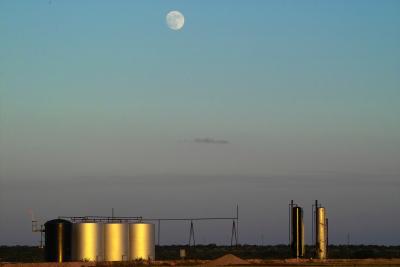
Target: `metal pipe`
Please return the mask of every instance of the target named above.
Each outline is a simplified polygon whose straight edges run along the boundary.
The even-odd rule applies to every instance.
[[[236,246],[238,245],[239,241],[239,208],[237,204],[237,212],[236,219],[237,217],[236,230]]]

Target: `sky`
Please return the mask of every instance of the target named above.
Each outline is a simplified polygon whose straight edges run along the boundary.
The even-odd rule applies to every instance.
[[[112,207],[118,216],[171,217],[209,217],[234,216],[237,203],[240,210],[239,242],[251,244],[280,244],[288,242],[288,204],[292,198],[305,209],[306,242],[311,243],[311,206],[317,198],[327,209],[330,225],[329,242],[336,244],[347,243],[347,234],[353,244],[400,244],[398,204],[400,197],[400,2],[395,0],[280,1],[210,1],[102,1],[54,0],[22,1],[0,0],[0,212],[0,245],[38,244],[39,236],[31,232],[29,208],[41,222],[61,216],[110,215]],[[231,221],[195,223],[196,242],[226,244],[230,242]],[[188,223],[164,223],[161,244],[185,244],[189,238]],[[170,10],[179,10],[185,17],[185,25],[179,32],[167,28],[165,17]]]

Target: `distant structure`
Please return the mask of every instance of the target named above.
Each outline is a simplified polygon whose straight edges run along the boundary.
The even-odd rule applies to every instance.
[[[144,259],[155,260],[155,225],[150,223],[135,223],[129,225],[129,260]]]
[[[325,207],[322,207],[318,202],[318,200],[316,200],[314,205],[313,206],[313,220],[315,223],[315,229],[312,230],[315,231],[315,238],[314,242],[315,246],[315,257],[322,260],[327,258],[328,236],[328,219],[326,215],[326,211]]]
[[[303,208],[302,208],[296,204],[295,205],[292,199],[289,205],[289,230],[290,240],[291,256],[295,258],[300,258],[305,256],[305,247],[303,214]]]
[[[85,217],[69,217],[69,220],[62,218],[51,220],[46,222],[41,232],[44,232],[45,238],[45,260],[49,262],[88,261],[121,261],[136,260],[140,259],[145,260],[155,260],[155,225],[151,223],[143,223],[140,217],[113,217],[87,216]]]
[[[56,219],[48,221],[44,224],[45,242],[45,260],[49,262],[59,262],[70,261],[71,257],[72,237],[72,224],[70,221],[59,219]]]
[[[73,223],[72,244],[72,261],[104,261],[104,224],[100,222],[88,222],[82,221],[84,222]],[[122,244],[117,244],[120,246]]]
[[[107,216],[59,217],[56,219],[48,221],[39,228],[37,223],[32,214],[32,231],[41,233],[41,248],[43,244],[42,236],[44,235],[45,239],[45,261],[50,262],[89,261],[104,261],[108,262],[121,261],[129,261],[142,260],[151,261],[155,259],[155,224],[149,222],[158,222],[157,231],[158,233],[157,240],[160,245],[161,221],[185,221],[190,222],[190,236],[188,245],[190,250],[191,244],[191,239],[193,239],[193,249],[195,249],[194,224],[195,221],[212,221],[219,220],[232,221],[231,246],[238,246],[238,236],[239,214],[238,206],[236,206],[236,217],[213,217],[181,218],[154,218],[132,217],[115,217],[113,208],[111,217]]]

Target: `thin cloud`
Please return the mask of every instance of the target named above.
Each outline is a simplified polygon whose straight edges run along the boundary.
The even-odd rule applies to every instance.
[[[227,144],[231,143],[227,140],[219,139],[210,138],[206,137],[208,138],[196,138],[193,140],[195,143],[210,144]]]

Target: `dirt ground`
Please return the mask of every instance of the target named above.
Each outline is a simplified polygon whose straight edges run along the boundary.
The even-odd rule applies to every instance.
[[[0,263],[0,266],[3,267],[92,267],[96,266],[96,263],[90,262],[73,262],[57,263],[53,263],[47,262],[49,263]]]
[[[400,259],[342,259],[326,260],[322,261],[318,260],[302,259],[272,260],[265,260],[257,259],[243,260],[232,255],[225,255],[224,257],[211,261],[202,260],[200,261],[189,260],[185,261],[184,260],[168,261],[156,261],[152,262],[151,266],[228,266],[271,266],[269,267],[278,266],[311,266],[315,267],[320,266],[328,267],[333,266],[362,266],[389,267],[400,266]],[[0,263],[0,267],[84,267],[107,266],[122,267],[135,266],[134,264],[130,264],[126,262],[122,263],[99,263],[97,264],[93,262],[70,262],[66,263]]]

